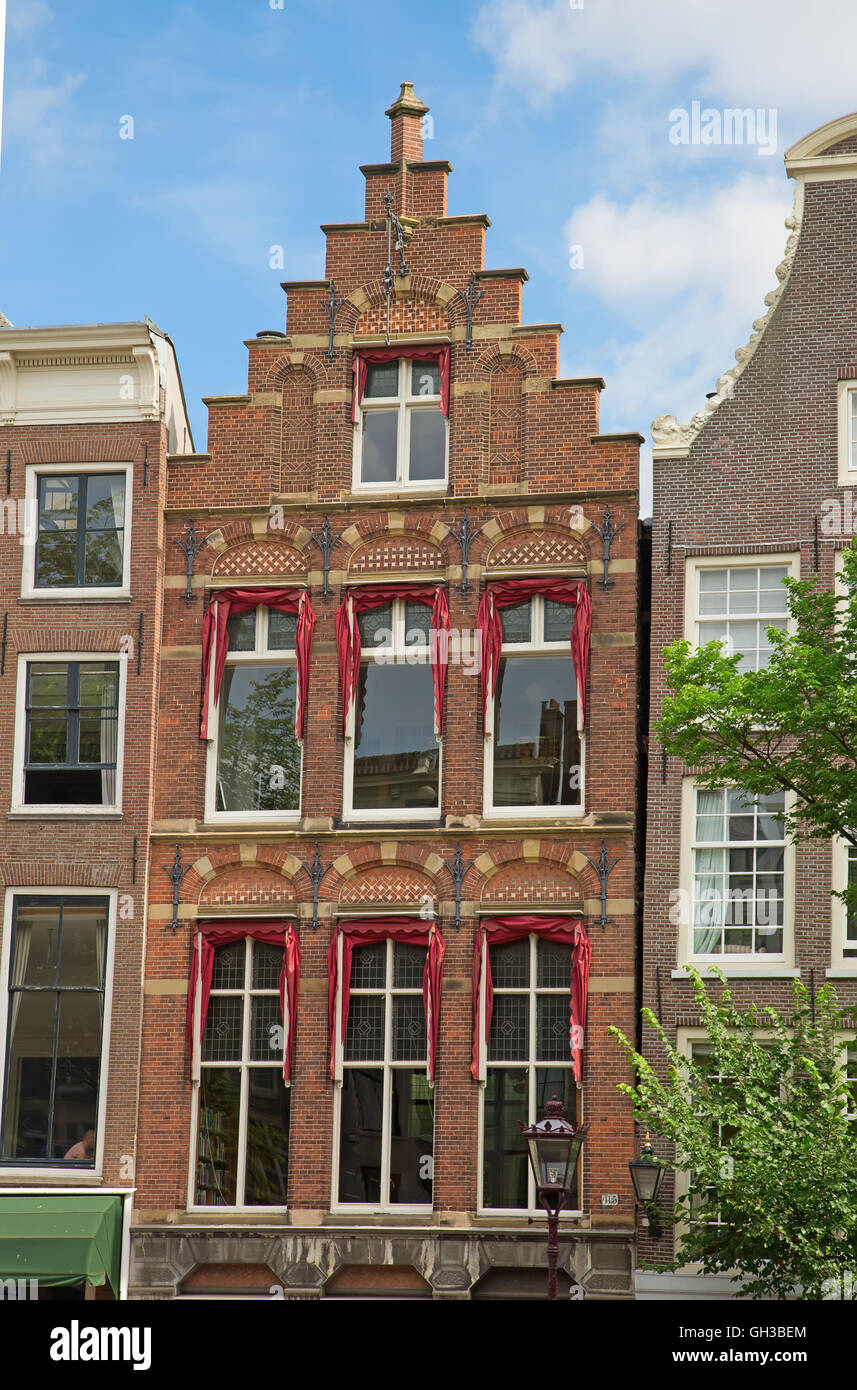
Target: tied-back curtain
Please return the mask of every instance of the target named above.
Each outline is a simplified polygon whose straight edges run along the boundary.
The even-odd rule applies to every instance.
[[[446,596],[442,588],[424,584],[400,585],[365,585],[350,591],[340,605],[336,617],[337,646],[342,697],[344,735],[349,736],[349,719],[356,692],[362,649],[358,618],[360,613],[390,604],[397,599],[424,604],[432,607],[432,637],[430,647],[434,692],[434,732],[438,739],[442,736],[444,699],[448,657],[450,620]]]
[[[188,995],[187,1030],[191,1061],[192,1081],[200,1080],[202,1044],[211,989],[215,951],[217,947],[230,945],[249,937],[262,943],[283,948],[283,963],[279,979],[280,1004],[283,1027],[283,1078],[286,1085],[291,1083],[293,1045],[296,1021],[296,1010],[300,973],[301,952],[299,939],[292,923],[277,922],[254,925],[245,921],[226,921],[199,925],[193,944]]]
[[[484,1081],[480,1027],[480,1012],[483,1006],[482,993],[483,969],[485,986],[484,1011],[484,1041],[487,1049],[493,1009],[493,989],[490,948],[515,942],[531,934],[573,947],[570,986],[570,1013],[569,1046],[575,1080],[582,1081],[582,1063],[591,953],[591,943],[580,918],[561,916],[511,915],[484,919],[480,925],[475,944],[472,977],[474,1028],[471,1072],[475,1080]]]
[[[489,712],[496,690],[503,637],[500,610],[519,603],[536,594],[550,600],[576,605],[570,636],[570,648],[576,680],[581,730],[585,725],[585,708],[591,625],[591,598],[584,582],[562,578],[532,577],[489,583],[481,601],[477,616],[477,629],[481,646],[481,679],[484,728],[489,729]]]
[[[352,422],[356,421],[358,410],[362,402],[368,371],[369,364],[392,361],[404,358],[414,361],[430,361],[438,363],[440,378],[440,409],[445,417],[449,417],[450,385],[450,348],[446,346],[419,348],[397,347],[372,348],[355,352],[352,363],[353,379],[352,410]]]
[[[229,617],[250,611],[261,605],[280,611],[298,613],[296,642],[297,688],[295,735],[298,741],[302,740],[305,719],[312,637],[316,619],[308,594],[302,589],[265,587],[251,589],[229,588],[214,595],[204,616],[202,635],[203,656],[202,669],[202,706],[200,738],[209,739],[209,701],[210,671],[214,654],[214,677],[210,703],[216,708],[220,692],[228,649],[227,624]]]
[[[381,919],[359,918],[339,922],[329,947],[328,957],[329,977],[329,1024],[331,1053],[330,1068],[331,1079],[337,1080],[337,994],[340,990],[339,1022],[344,1043],[349,1013],[351,966],[354,948],[388,939],[428,948],[423,975],[423,994],[427,1034],[427,1079],[434,1083],[445,942],[435,923],[418,918]],[[342,944],[342,977],[340,983],[338,966],[340,940]]]

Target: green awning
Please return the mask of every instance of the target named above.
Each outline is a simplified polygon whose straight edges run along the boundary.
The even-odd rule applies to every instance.
[[[117,1298],[119,1293],[122,1234],[122,1197],[99,1194],[41,1194],[4,1196],[0,1191],[0,1278],[36,1279],[45,1286],[69,1285],[83,1280],[96,1287],[108,1282]]]

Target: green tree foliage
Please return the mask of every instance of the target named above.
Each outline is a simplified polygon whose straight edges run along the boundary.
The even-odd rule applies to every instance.
[[[719,971],[718,1000],[712,998],[697,971],[689,971],[710,1051],[705,1060],[690,1060],[675,1048],[651,1011],[643,1011],[668,1059],[663,1081],[616,1027],[609,1030],[626,1050],[638,1084],[618,1087],[633,1100],[636,1119],[675,1146],[675,1166],[687,1175],[687,1189],[661,1217],[676,1226],[678,1239],[673,1269],[697,1262],[704,1272],[742,1275],[742,1297],[782,1299],[793,1295],[808,1300],[857,1295],[857,1136],[852,1115],[856,1105],[843,1068],[843,1033],[854,1030],[853,1011],[842,1011],[830,986],[823,987],[812,1006],[806,988],[795,980],[793,1014],[786,1019],[770,1008],[739,1011]]]

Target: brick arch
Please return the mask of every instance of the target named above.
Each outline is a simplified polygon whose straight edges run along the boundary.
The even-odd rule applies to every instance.
[[[533,525],[502,536],[495,541],[488,551],[485,560],[486,566],[527,568],[541,566],[561,567],[571,566],[586,567],[588,560],[588,548],[567,529],[563,532],[557,528]]]
[[[212,577],[233,576],[239,577],[256,576],[272,577],[289,576],[304,576],[306,572],[306,561],[299,551],[281,541],[270,540],[265,542],[251,541],[232,545],[218,555],[211,570]]]
[[[213,847],[190,865],[195,878],[195,883],[199,884],[198,897],[202,894],[205,886],[219,876],[231,871],[248,868],[278,876],[295,884],[296,891],[301,891],[308,880],[298,859],[288,852],[262,846],[251,845],[242,847],[234,846]]]
[[[313,353],[294,352],[279,356],[271,363],[262,387],[265,391],[281,392],[285,386],[288,376],[299,371],[308,374],[311,379],[313,390],[317,389],[324,384],[326,376],[322,362]]]
[[[275,573],[298,574],[306,571],[308,557],[305,553],[311,541],[310,531],[289,518],[272,511],[265,520],[266,528],[264,539],[254,530],[251,518],[237,518],[229,521],[205,536],[206,543],[199,551],[195,568],[197,574],[242,573],[234,560],[227,560],[228,553],[237,548],[246,549],[247,559],[261,564],[266,546],[279,547],[277,554],[268,556],[262,569],[244,568],[243,574],[262,574]],[[278,571],[275,567],[278,556],[284,565]],[[227,562],[224,566],[220,564],[221,559]],[[258,530],[259,519],[255,519]]]
[[[465,321],[466,309],[455,287],[439,278],[422,273],[412,273],[408,278],[408,288],[402,295],[392,297],[391,310],[398,304],[433,306],[437,311],[437,322],[441,331],[445,331]],[[348,296],[338,321],[340,328],[355,334],[363,334],[384,330],[386,315],[386,290],[382,275],[356,289]],[[361,327],[360,319],[371,312],[384,314],[379,329],[368,327],[369,319]]]
[[[540,861],[524,862],[518,861],[501,865],[482,885],[481,903],[496,903],[505,909],[511,904],[524,905],[528,902],[555,902],[559,905],[581,907],[584,899],[583,889],[579,876],[570,873],[562,866]]]
[[[424,895],[434,896],[434,880],[425,873],[410,866],[394,864],[373,867],[341,881],[338,899],[340,905],[411,903],[421,900]]]
[[[281,874],[263,866],[252,864],[241,864],[216,873],[203,884],[198,897],[199,908],[231,906],[238,908],[249,906],[294,906],[296,896],[293,884]]]
[[[513,869],[522,865],[532,864],[559,875],[563,875],[578,883],[585,869],[589,867],[585,856],[568,845],[559,845],[551,841],[525,840],[519,844],[503,845],[496,846],[478,858],[475,866],[482,875],[483,882],[481,892],[485,892],[485,885],[489,882],[507,866]]]
[[[516,365],[523,376],[541,375],[537,360],[532,351],[522,343],[517,343],[506,352],[495,345],[486,348],[474,364],[487,375],[501,368],[506,368],[510,364]]]
[[[429,890],[444,871],[442,859],[435,853],[418,846],[392,841],[380,841],[375,844],[362,846],[342,854],[333,862],[333,870],[340,882],[332,884],[331,895],[338,895],[341,891],[342,884],[370,871],[402,869],[423,876],[428,882]],[[329,881],[325,879],[323,886]]]
[[[386,570],[418,569],[437,570],[440,575],[448,562],[446,541],[450,535],[449,526],[430,517],[410,516],[405,530],[391,524],[393,518],[388,513],[380,513],[362,519],[342,532],[342,539],[349,549],[346,567],[349,573],[377,573]]]

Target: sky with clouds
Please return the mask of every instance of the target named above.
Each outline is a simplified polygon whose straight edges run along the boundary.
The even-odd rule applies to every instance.
[[[0,310],[16,325],[153,318],[176,343],[198,449],[207,443],[203,396],[243,391],[247,382],[244,340],[264,328],[283,328],[282,280],[321,277],[324,247],[319,223],[362,218],[363,180],[357,166],[389,158],[389,123],[383,114],[406,78],[433,110],[434,136],[425,157],[451,160],[450,212],[488,212],[488,266],[526,266],[525,320],[563,322],[562,374],[605,376],[601,429],[648,432],[652,417],[667,412],[688,419],[748,338],[784,249],[793,188],[783,172],[782,154],[799,136],[855,107],[852,0],[649,0],[437,0],[429,7],[376,0],[360,5],[324,0],[152,0],[140,7],[99,0],[7,0],[5,81],[0,169]],[[690,114],[696,101],[700,111],[733,108],[763,113],[757,143],[676,143],[679,109]],[[270,247],[284,246],[284,268],[270,266]],[[644,463],[643,511],[651,499]]]

